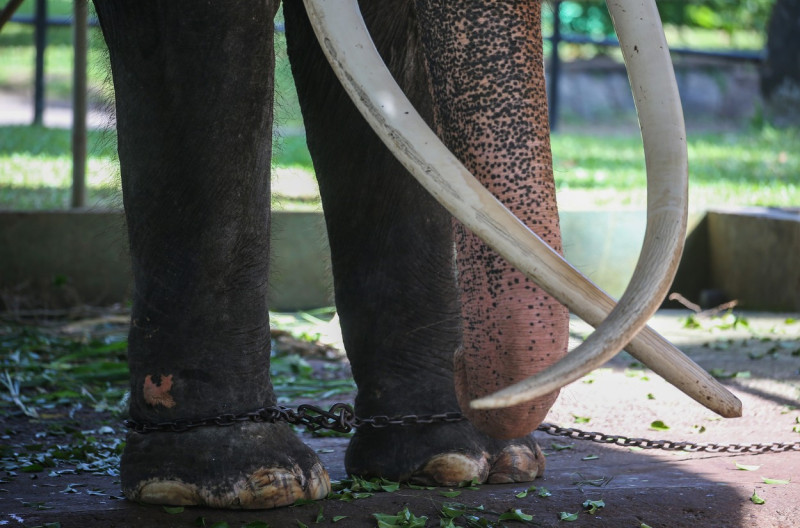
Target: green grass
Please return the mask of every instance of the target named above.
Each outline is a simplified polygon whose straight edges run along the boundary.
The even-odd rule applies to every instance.
[[[9,22],[0,33],[0,85],[4,90],[29,91],[33,89],[35,50],[34,45],[34,29],[32,25]],[[72,72],[73,68],[72,27],[50,26],[47,31],[47,44],[45,56],[45,64],[46,98],[51,99],[67,99],[71,96]],[[105,47],[99,29],[90,29],[89,33],[88,80],[90,100],[96,103],[103,101],[108,69]],[[72,0],[48,0],[48,16],[72,16]],[[29,0],[24,2],[18,11],[17,15],[33,15],[35,3]]]
[[[66,209],[70,202],[71,176],[70,130],[32,126],[0,126],[0,209],[29,210]],[[311,176],[311,162],[303,136],[288,136],[275,139],[275,166],[273,173],[280,182],[275,192],[279,207],[286,209],[318,206],[318,199],[312,196],[318,192]],[[121,187],[119,179],[119,166],[116,156],[116,137],[113,131],[90,131],[88,138],[87,172],[88,206],[99,208],[121,207]]]
[[[9,22],[0,33],[0,90],[29,93],[33,91],[35,50],[34,45],[34,29],[32,25]],[[69,100],[72,93],[73,62],[72,27],[50,26],[47,31],[47,45],[45,55],[45,96],[47,100]],[[285,95],[276,100],[275,116],[284,126],[295,127],[302,125],[299,107],[296,98],[286,50],[286,43],[282,33],[276,33],[275,47],[276,59],[275,79],[276,93]],[[110,68],[106,48],[99,27],[89,28],[88,82],[90,103],[101,105],[112,98],[113,89],[110,83]],[[72,0],[48,0],[48,16],[72,16]],[[16,14],[32,15],[34,9],[32,1],[27,0]],[[280,11],[276,20],[283,20]]]
[[[800,157],[796,149],[800,134],[798,130],[780,130],[764,128],[734,133],[713,133],[689,134],[688,139],[690,174],[690,209],[699,210],[722,206],[745,206],[750,205],[783,207],[800,205]],[[644,162],[640,139],[633,136],[594,136],[575,134],[557,134],[553,138],[554,165],[560,205],[563,209],[573,209],[623,207],[644,208],[646,192]]]
[[[695,210],[728,205],[795,206],[800,203],[800,158],[795,147],[800,139],[796,130],[780,131],[764,128],[724,134],[689,134],[690,175],[690,206]],[[560,133],[553,136],[554,165],[561,208],[568,209],[623,207],[642,208],[645,202],[644,164],[639,136],[602,133],[592,135],[585,133]],[[23,127],[0,127],[0,208],[23,210],[40,209],[64,209],[69,204],[70,169],[69,131]],[[274,187],[279,207],[290,208],[309,204],[297,201],[296,195],[315,193],[315,184],[310,183],[311,163],[303,138],[290,133],[276,139],[273,159],[277,176]],[[90,132],[88,168],[89,204],[100,207],[120,206],[118,169],[115,154],[115,137],[113,132]],[[11,23],[0,34],[0,87],[7,90],[29,89],[33,75],[33,27]],[[70,28],[51,28],[48,33],[47,74],[49,99],[69,98],[72,66],[71,33]],[[276,92],[282,94],[276,101],[276,122],[285,130],[299,129],[302,124],[282,35],[276,39]],[[739,32],[732,36],[723,33],[691,29],[667,28],[669,42],[673,45],[713,48],[735,47],[760,49],[764,38],[756,32]],[[90,85],[96,101],[110,90],[106,81],[108,68],[99,30],[91,30]],[[72,7],[70,0],[49,0],[51,15],[70,15]],[[23,3],[20,13],[33,13],[33,1]],[[311,207],[318,207],[318,200],[311,200]]]
[[[800,140],[799,131],[765,128],[746,132],[689,134],[690,176],[690,208],[698,210],[727,205],[796,206],[800,203],[800,153],[795,149]],[[630,135],[561,133],[553,136],[554,162],[560,205],[563,209],[612,208],[643,208],[645,203],[644,161],[639,137]],[[64,208],[68,207],[71,172],[69,131],[26,126],[0,127],[0,208],[22,210]],[[316,193],[311,177],[310,159],[302,136],[287,136],[276,140],[275,155],[276,192],[280,206],[290,208],[298,206],[294,184],[301,183],[300,194]],[[98,207],[117,206],[121,203],[113,132],[91,131],[89,138],[88,179],[90,204]],[[318,201],[312,200],[311,207],[318,207]]]
[[[105,319],[87,319],[82,322],[52,320],[39,326],[27,326],[7,318],[0,318],[0,416],[5,416],[17,410],[34,419],[52,413],[55,407],[66,405],[81,406],[100,412],[111,411],[118,414],[125,411],[124,396],[128,389],[127,340],[128,326],[124,312]],[[334,308],[324,308],[310,312],[288,313],[270,313],[271,328],[295,337],[273,342],[271,365],[272,383],[280,402],[284,403],[300,398],[328,398],[338,395],[352,395],[354,385],[348,366],[340,361],[341,355],[324,356],[331,361],[315,374],[312,367],[300,354],[321,359],[322,352],[301,344],[316,342],[334,314]]]
[[[71,179],[71,162],[70,131],[31,126],[0,126],[0,208],[22,210],[63,209],[69,207]],[[89,204],[100,207],[116,207],[121,204],[118,165],[115,160],[115,138],[113,134],[90,130],[88,137],[87,180]]]

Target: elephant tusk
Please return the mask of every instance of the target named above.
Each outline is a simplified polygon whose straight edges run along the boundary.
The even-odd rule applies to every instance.
[[[648,186],[647,225],[642,250],[632,278],[620,301],[597,330],[576,350],[551,367],[492,395],[470,402],[473,408],[496,408],[520,403],[558,388],[599,366],[627,345],[657,309],[667,292],[679,263],[685,237],[688,202],[688,166],[684,125],[680,99],[667,46],[654,0],[607,0],[608,8],[620,41],[638,114],[645,153]],[[688,371],[673,371],[673,365],[665,365],[678,387],[684,387],[689,380]]]
[[[616,309],[612,300],[533,233],[480,184],[427,126],[397,85],[374,47],[355,0],[304,0],[308,15],[323,51],[344,88],[367,121],[407,170],[452,214],[512,264],[590,324],[599,324],[610,311],[608,318],[587,341],[555,365],[531,378],[501,392],[502,398],[490,397],[472,401],[472,406],[497,407],[529,400],[552,391],[582,376],[611,358],[628,343],[657,308],[671,281],[681,253],[686,221],[686,152],[682,118],[676,92],[658,93],[648,84],[638,100],[655,100],[659,104],[655,110],[642,110],[641,124],[647,145],[652,143],[651,128],[673,139],[647,149],[648,183],[651,189],[648,205],[648,223],[644,247],[632,281]],[[634,338],[638,358],[698,402],[724,416],[740,415],[741,404],[724,387],[653,331],[648,332],[649,339]],[[665,55],[667,46],[648,33],[635,48],[634,54],[661,45]],[[682,182],[683,190],[676,195],[664,181],[665,173]],[[666,74],[660,73],[659,82],[675,85],[671,66]],[[680,239],[660,249],[661,240]],[[523,388],[508,396],[509,390]],[[647,61],[637,57],[636,63]]]

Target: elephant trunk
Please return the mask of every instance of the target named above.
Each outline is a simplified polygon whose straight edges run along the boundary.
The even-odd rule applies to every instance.
[[[416,2],[431,83],[438,135],[461,162],[493,195],[555,250],[562,251],[552,168],[542,51],[540,5],[536,2],[508,2],[486,3],[421,0]],[[458,280],[462,293],[463,343],[455,358],[455,381],[460,404],[472,423],[495,436],[510,438],[522,436],[539,424],[554,401],[558,391],[520,405],[490,411],[469,409],[469,402],[520,381],[554,363],[566,353],[568,317],[566,309],[459,222],[455,221]]]

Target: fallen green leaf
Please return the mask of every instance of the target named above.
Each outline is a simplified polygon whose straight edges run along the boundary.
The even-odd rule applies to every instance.
[[[760,505],[766,503],[765,499],[760,498],[756,493],[755,489],[754,491],[751,497],[750,496],[750,501],[754,503],[754,504],[758,504]]]
[[[361,492],[354,492],[347,490],[338,495],[339,500],[346,502],[350,502],[356,500],[372,497],[375,493]]]
[[[775,479],[762,477],[762,481],[766,484],[777,485],[785,485],[790,483],[790,479],[786,480],[782,479]]]
[[[178,514],[183,512],[184,511],[184,507],[180,506],[173,507],[169,506],[163,506],[162,508],[166,513],[173,514]]]
[[[757,465],[748,465],[740,464],[737,462],[735,462],[735,467],[740,470],[747,471],[754,471],[758,470],[761,466]]]
[[[22,504],[23,506],[32,508],[38,511],[49,510],[54,508],[46,504],[46,502],[31,502],[23,501]]]
[[[397,491],[400,487],[400,483],[381,478],[380,483],[380,487],[383,491],[391,493]]]
[[[477,479],[470,479],[472,480],[460,482],[458,486],[458,487],[462,488],[466,488],[472,490],[477,490],[479,489],[478,485],[482,483]]]
[[[319,508],[314,522],[316,523],[320,523],[324,521],[323,508],[321,505]]]
[[[447,498],[454,498],[460,495],[462,491],[453,490],[449,490],[451,491],[439,491],[439,494]]]
[[[659,420],[655,420],[657,421],[653,421],[650,425],[650,429],[658,431],[665,431],[670,429],[670,427],[666,425],[663,421]]]
[[[564,521],[570,522],[575,521],[578,519],[578,513],[576,512],[577,513],[560,512],[559,515],[559,520]]]
[[[349,516],[335,516],[332,518],[332,522],[335,523],[336,523],[348,517]]]
[[[23,467],[19,468],[19,471],[26,473],[31,473],[40,472],[44,471],[44,466],[38,463],[34,463]]]
[[[601,500],[594,501],[590,500],[586,500],[582,505],[584,509],[586,509],[588,514],[594,515],[598,509],[605,507],[605,502],[601,498]]]
[[[376,519],[378,523],[378,528],[390,528],[394,527],[411,528],[424,528],[428,518],[424,516],[417,517],[406,507],[395,515],[392,515],[376,513],[372,514]]]
[[[440,511],[443,516],[452,519],[460,516],[466,513],[467,508],[464,504],[453,502],[447,502],[442,504],[442,507]]]
[[[540,497],[550,497],[552,494],[548,489],[544,487],[540,487],[538,490],[537,495]]]
[[[581,460],[586,461],[599,459],[599,456],[594,454],[590,454],[592,455],[583,456]]]
[[[574,421],[576,423],[589,423],[591,418],[590,417],[586,417],[575,415],[573,415]]]
[[[510,509],[510,510],[500,515],[498,520],[500,521],[511,520],[524,522],[528,522],[533,519],[533,515],[523,513],[520,509]]]
[[[565,450],[569,449],[573,449],[574,445],[575,444],[561,444],[554,442],[552,443],[551,444],[551,448],[557,451]]]

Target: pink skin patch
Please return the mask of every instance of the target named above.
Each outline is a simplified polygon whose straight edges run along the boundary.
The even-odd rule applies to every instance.
[[[144,382],[143,395],[146,403],[152,406],[161,405],[168,408],[175,407],[175,401],[169,393],[173,384],[173,375],[161,375],[159,384],[154,383],[151,375],[147,375]]]

